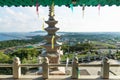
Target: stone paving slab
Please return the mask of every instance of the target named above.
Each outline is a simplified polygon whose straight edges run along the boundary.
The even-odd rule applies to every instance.
[[[101,79],[100,76],[94,76],[94,75],[84,76],[82,75],[82,76],[79,76],[79,79],[71,79],[71,76],[70,75],[52,75],[52,76],[49,76],[49,79],[46,79],[46,80],[120,80],[120,76],[110,76],[110,79]],[[13,76],[12,75],[0,75],[0,80],[45,80],[45,79],[42,79],[42,76],[41,75],[25,75],[20,77],[20,79],[13,79]]]

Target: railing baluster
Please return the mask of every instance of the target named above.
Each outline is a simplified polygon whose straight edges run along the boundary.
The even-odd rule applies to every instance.
[[[25,67],[29,66],[36,67],[42,66],[43,67],[42,71],[43,69],[43,73],[42,74],[44,79],[50,78],[49,77],[49,67],[53,66],[56,67],[65,67],[65,64],[49,64],[48,58],[46,57],[45,56],[45,61],[41,64],[21,64],[19,59],[20,58],[16,57],[13,62],[13,64],[0,64],[0,67],[13,67],[13,78],[17,79],[20,78],[21,74],[21,67]],[[78,68],[81,67],[101,67],[101,78],[105,79],[109,79],[109,68],[112,67],[120,67],[120,64],[109,64],[108,60],[106,59],[108,58],[104,58],[103,63],[101,64],[78,64],[78,62],[77,58],[75,58],[73,64],[72,65],[70,64],[67,66],[72,67],[72,74],[71,78],[76,79],[78,79]]]
[[[19,58],[17,57],[15,57],[13,61],[13,78],[17,79],[20,78],[21,74],[21,67],[19,66],[21,63]]]
[[[101,73],[101,77],[104,79],[109,79],[109,63],[107,58],[105,57],[103,60],[102,64]]]
[[[75,57],[72,65],[72,77],[70,78],[74,79],[78,79],[78,67],[79,69],[78,64],[78,59],[79,58]]]
[[[43,79],[47,79],[49,76],[49,66],[48,68],[49,62],[47,56],[46,58],[45,56],[44,61],[42,64],[43,73],[42,71]]]

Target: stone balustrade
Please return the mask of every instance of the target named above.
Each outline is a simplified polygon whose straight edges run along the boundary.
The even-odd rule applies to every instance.
[[[21,69],[20,71],[21,67],[33,66],[40,67],[41,66],[43,71],[42,74],[42,78],[45,79],[49,79],[49,67],[52,67],[50,66],[55,67],[64,67],[67,65],[65,64],[49,64],[48,58],[46,57],[44,58],[44,62],[41,64],[21,64],[19,59],[20,58],[16,57],[13,62],[13,64],[0,64],[0,67],[12,67],[13,69],[13,78],[15,79],[19,79],[21,75]],[[109,73],[110,69],[109,71],[110,66],[117,67],[115,66],[120,67],[120,64],[109,64],[108,59],[106,58],[104,58],[102,63],[100,64],[80,64],[78,63],[78,59],[76,58],[75,57],[72,64],[68,64],[69,67],[72,67],[72,72],[71,79],[78,79],[78,73],[79,75],[78,71],[79,67],[82,67],[80,66],[85,67],[101,67],[100,75],[101,79],[109,79]]]

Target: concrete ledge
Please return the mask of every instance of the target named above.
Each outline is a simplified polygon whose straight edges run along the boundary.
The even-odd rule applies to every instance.
[[[110,78],[108,79],[101,79],[100,76],[92,75],[87,76],[85,75],[86,76],[83,75],[79,76],[79,79],[71,79],[71,76],[69,75],[51,75],[50,74],[49,79],[45,79],[47,80],[120,80],[120,76],[110,76]],[[13,76],[11,75],[0,75],[0,80],[44,80],[46,80],[41,77],[43,76],[41,75],[23,75],[18,79],[13,79]]]

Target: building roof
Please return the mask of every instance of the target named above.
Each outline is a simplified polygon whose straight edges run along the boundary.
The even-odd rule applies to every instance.
[[[44,6],[48,6],[52,4],[54,1],[54,4],[59,6],[66,5],[67,6],[73,3],[75,7],[76,6],[82,6],[84,4],[86,6],[97,6],[99,4],[102,6],[108,5],[111,6],[113,5],[120,6],[120,0],[0,0],[0,6],[3,6],[1,7],[6,6],[10,7],[13,6],[17,6],[15,7],[19,6],[17,7],[21,6],[25,7],[26,6],[32,7],[30,6],[36,6],[36,2],[37,3],[39,4],[40,7],[40,5]]]

